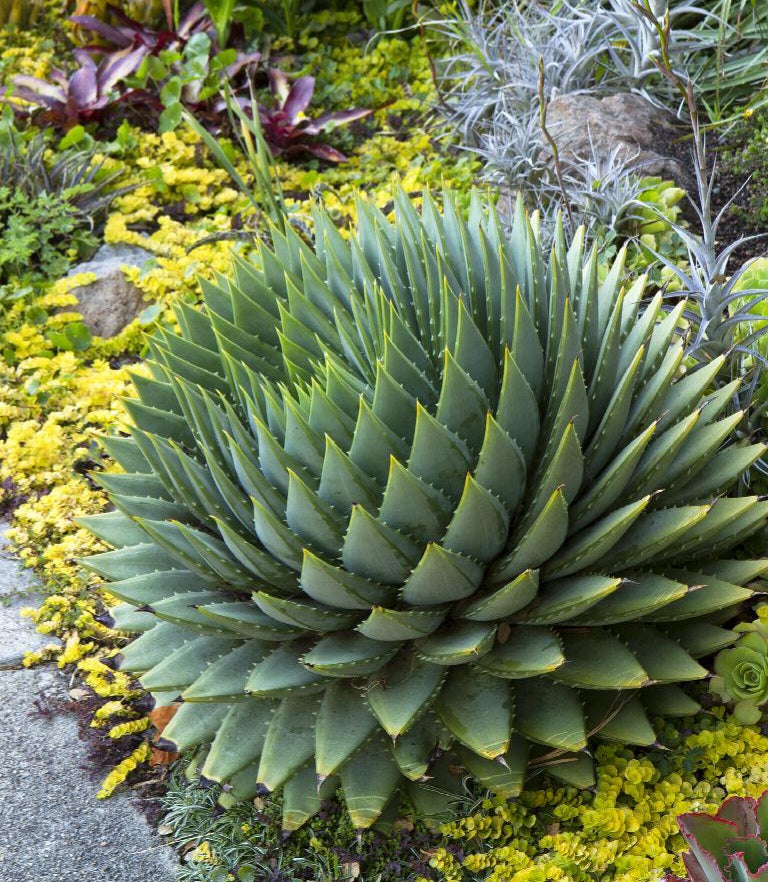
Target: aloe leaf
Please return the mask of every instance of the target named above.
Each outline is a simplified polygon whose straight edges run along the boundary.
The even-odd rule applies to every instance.
[[[371,516],[361,505],[354,505],[342,551],[342,558],[345,568],[360,576],[387,584],[395,584],[402,583],[419,557],[419,547],[414,541]]]
[[[268,726],[260,758],[257,776],[257,781],[271,791],[278,788],[314,756],[315,746],[314,727],[319,708],[319,702],[315,696],[298,695],[284,698],[275,711]]]
[[[570,533],[574,533],[587,526],[611,508],[624,492],[641,458],[656,430],[656,424],[652,423],[620,452],[611,463],[578,498],[569,508],[570,516]]]
[[[648,687],[641,692],[641,699],[646,710],[652,715],[679,717],[693,716],[701,709],[699,704],[684,692],[678,685],[659,685]]]
[[[212,621],[201,612],[197,607],[225,602],[229,596],[221,592],[205,591],[192,591],[178,594],[156,603],[152,607],[152,611],[159,619],[188,628],[199,633],[235,637],[240,636],[224,627],[224,623]]]
[[[182,690],[197,679],[203,671],[227,653],[239,646],[238,642],[223,638],[205,635],[198,637],[177,649],[141,676],[142,685],[149,691],[159,691]]]
[[[338,783],[337,779],[333,778],[318,788],[312,763],[308,763],[288,779],[282,790],[282,829],[285,834],[296,831],[319,812],[325,800],[332,798]]]
[[[313,631],[331,631],[342,630],[355,624],[359,619],[359,615],[355,612],[339,610],[310,603],[271,596],[268,592],[260,591],[254,593],[253,600],[264,613],[277,621],[282,622],[290,626]]]
[[[629,649],[624,641],[607,630],[595,628],[582,629],[564,628],[558,630],[566,663],[555,671],[551,676],[563,683],[585,689],[633,689],[649,684],[651,678],[634,653]]]
[[[466,622],[454,624],[434,634],[416,641],[415,646],[418,655],[426,661],[441,665],[461,665],[479,658],[491,649],[496,632],[496,626],[485,623]]]
[[[444,548],[440,545],[430,542],[427,546],[419,562],[406,580],[400,593],[401,599],[407,603],[414,605],[433,605],[463,599],[473,594],[483,577],[483,569],[478,563],[471,559]]]
[[[120,654],[120,669],[138,674],[148,671],[161,662],[169,655],[187,643],[195,639],[195,634],[184,628],[168,622],[159,621],[150,632],[146,632],[124,647]]]
[[[707,516],[710,510],[709,504],[698,506],[683,506],[644,513],[635,523],[632,530],[625,534],[596,565],[601,568],[607,566],[617,570],[640,565],[651,561]]]
[[[564,577],[586,569],[606,555],[628,531],[648,506],[652,496],[645,496],[637,501],[613,511],[568,540],[544,567],[544,575],[548,578]]]
[[[479,485],[492,492],[502,501],[507,512],[514,513],[524,494],[526,483],[526,466],[522,451],[489,412],[485,420],[485,430],[481,448],[474,474],[474,478]]]
[[[572,624],[603,625],[631,621],[662,609],[685,596],[690,590],[688,585],[654,573],[637,572],[627,575],[615,590],[585,612],[570,620]]]
[[[459,745],[456,752],[459,759],[473,778],[484,787],[498,796],[510,799],[517,797],[523,788],[528,761],[529,746],[526,740],[518,736],[513,736],[508,749],[502,756],[493,760],[480,756],[476,753]]]
[[[286,643],[279,646],[255,666],[245,684],[245,691],[250,695],[267,698],[288,696],[301,692],[314,692],[328,682],[326,678],[309,670],[301,664],[301,660],[307,647],[300,643]]]
[[[315,729],[316,739],[315,751],[317,776],[324,780],[337,772],[363,744],[367,742],[378,728],[376,719],[367,708],[360,691],[346,682],[338,681],[330,685],[325,691],[319,710]]]
[[[579,750],[586,745],[586,735],[584,715],[577,692],[565,685],[547,681],[544,677],[532,681],[522,680],[514,684],[515,718],[515,731],[534,742],[565,750]]]
[[[343,543],[343,523],[340,516],[336,514],[330,506],[322,501],[314,491],[294,471],[288,470],[289,484],[286,505],[285,520],[289,528],[309,544],[327,554],[337,556]]]
[[[398,737],[391,747],[393,756],[402,774],[410,781],[425,781],[430,779],[430,767],[437,753],[441,734],[444,730],[431,714],[419,718],[406,732]]]
[[[325,636],[308,652],[301,659],[302,664],[310,670],[328,677],[354,677],[365,676],[380,669],[393,657],[400,647],[399,643],[375,641],[355,632],[344,632]]]
[[[562,490],[558,488],[552,495],[546,505],[521,537],[517,539],[511,552],[492,565],[489,571],[489,584],[495,586],[505,583],[515,578],[527,569],[535,569],[555,553],[562,544],[566,536],[568,528],[568,510]]]
[[[387,734],[395,740],[409,730],[419,716],[424,713],[441,689],[446,675],[445,667],[423,661],[409,653],[401,653],[384,670],[370,679],[365,695],[370,708]]]
[[[495,418],[499,425],[514,441],[522,452],[526,462],[530,464],[539,440],[540,417],[537,400],[522,371],[508,349],[504,356],[504,365],[503,378]]]
[[[554,632],[546,628],[520,625],[510,627],[509,634],[503,643],[499,642],[493,649],[476,662],[477,667],[492,675],[508,679],[520,679],[537,676],[557,670],[565,661],[560,640]]]
[[[397,610],[376,606],[371,611],[368,617],[358,624],[356,628],[360,633],[373,640],[386,642],[393,641],[401,641],[423,637],[434,632],[444,620],[448,613],[448,609],[415,609]]]
[[[539,576],[538,571],[529,569],[506,585],[491,594],[477,599],[464,608],[462,612],[462,618],[477,621],[497,621],[503,619],[524,608],[537,596],[539,584]]]
[[[452,499],[459,499],[465,484],[466,476],[470,468],[471,456],[465,443],[436,420],[421,404],[417,404],[416,419],[413,442],[408,463],[408,470]]]
[[[504,547],[507,541],[509,522],[509,514],[501,502],[490,492],[477,483],[473,477],[467,474],[464,490],[441,544],[449,550],[486,563],[494,558]]]
[[[110,595],[122,601],[138,606],[151,606],[186,590],[201,591],[206,590],[207,584],[202,578],[195,581],[195,576],[185,570],[177,570],[168,572],[161,571],[109,583],[109,591]]]
[[[697,658],[710,655],[733,644],[738,637],[738,633],[732,630],[718,626],[706,621],[696,621],[677,623],[674,627],[666,630],[663,626],[659,627],[692,657]]]
[[[212,741],[226,716],[229,711],[230,706],[223,703],[212,703],[210,704],[187,704],[180,706],[170,721],[163,730],[162,738],[173,743],[179,752]]]
[[[339,609],[362,610],[369,610],[371,606],[385,604],[393,599],[392,589],[332,565],[305,548],[300,580],[301,589],[310,597],[321,604]]]
[[[218,625],[223,629],[237,635],[269,641],[280,641],[300,636],[304,633],[304,629],[288,625],[265,614],[251,600],[241,602],[226,602],[202,605],[197,607],[197,611],[211,620],[212,627]]]
[[[662,609],[644,614],[643,620],[649,622],[675,622],[707,615],[740,603],[751,597],[753,592],[748,588],[732,584],[709,574],[673,568],[665,568],[663,572],[669,578],[685,583],[693,588],[681,598],[667,605]]]
[[[708,675],[707,670],[697,663],[677,642],[653,627],[634,624],[615,627],[616,633],[640,663],[654,682],[662,684],[667,683],[686,682],[704,678]]]
[[[390,459],[393,455],[404,459],[408,453],[408,444],[377,416],[361,395],[359,402],[359,412],[349,453],[350,459],[364,471],[382,484],[386,483],[390,464]]]
[[[325,502],[344,513],[350,511],[354,505],[361,505],[368,509],[374,509],[378,507],[380,496],[380,491],[376,482],[348,457],[330,437],[326,437],[326,444],[318,495]]]
[[[368,829],[377,819],[393,795],[400,781],[400,771],[390,752],[380,739],[372,739],[345,764],[340,773],[341,783],[345,801],[353,826],[359,830]]]
[[[509,746],[512,727],[513,704],[508,685],[504,680],[471,669],[467,666],[460,666],[451,671],[435,704],[435,711],[440,720],[455,737],[474,752],[488,759],[494,759],[504,754]]]
[[[584,694],[587,723],[591,731],[595,731],[599,738],[624,744],[647,746],[653,745],[658,739],[638,697],[621,692],[590,691]]]
[[[249,675],[254,666],[261,661],[271,650],[270,644],[255,640],[249,640],[242,645],[223,654],[206,668],[183,692],[182,699],[187,702],[225,701],[230,702],[245,700],[246,696],[245,687]]]
[[[83,565],[109,581],[119,581],[143,575],[149,575],[161,571],[173,571],[186,572],[175,558],[162,549],[150,542],[92,555],[82,561]]]
[[[443,536],[453,505],[442,493],[417,477],[393,457],[390,460],[387,483],[378,516],[381,521],[393,528],[416,536],[423,540],[436,540]]]
[[[540,585],[539,593],[530,607],[521,611],[516,617],[517,621],[540,625],[554,625],[568,621],[582,614],[616,591],[621,583],[621,578],[598,575],[582,575],[544,583]]]
[[[227,781],[243,769],[255,763],[260,758],[264,745],[266,734],[278,706],[278,701],[250,700],[233,705],[228,711],[216,733],[201,771],[202,778],[218,782]]]
[[[435,414],[436,419],[467,444],[470,449],[478,450],[482,442],[484,422],[489,408],[488,399],[478,384],[460,367],[451,353],[446,349],[444,356],[441,391]]]

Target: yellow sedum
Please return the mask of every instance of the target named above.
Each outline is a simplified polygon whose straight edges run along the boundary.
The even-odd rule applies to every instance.
[[[685,849],[676,818],[685,811],[714,812],[728,795],[756,796],[768,789],[768,738],[755,727],[741,726],[731,718],[723,719],[722,707],[710,715],[702,715],[694,720],[678,721],[679,731],[667,724],[663,737],[673,750],[650,757],[619,745],[604,744],[596,750],[597,784],[593,792],[549,785],[523,793],[519,800],[485,799],[474,813],[439,828],[448,845],[435,851],[429,862],[442,882],[533,882],[655,882],[670,870],[681,872],[680,852]]]

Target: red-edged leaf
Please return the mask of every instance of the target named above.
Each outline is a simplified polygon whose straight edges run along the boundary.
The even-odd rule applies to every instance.
[[[707,870],[700,864],[692,853],[687,852],[682,855],[683,862],[689,878],[684,882],[710,882],[710,877],[707,873]],[[712,864],[709,869],[712,874],[721,872],[716,862],[710,857]],[[712,878],[718,878],[714,874]]]
[[[702,813],[685,813],[677,818],[680,830],[693,855],[701,866],[713,873],[715,867],[724,868],[727,864],[727,843],[737,835],[737,828],[735,823],[729,820],[721,819]]]
[[[753,836],[757,831],[757,822],[756,815],[757,801],[749,797],[739,797],[733,796],[725,800],[716,814],[717,819],[729,821],[735,824],[737,836]]]
[[[292,84],[284,103],[282,109],[292,124],[296,123],[300,114],[305,112],[311,101],[314,92],[315,84],[315,78],[311,76],[305,76],[299,78]]]

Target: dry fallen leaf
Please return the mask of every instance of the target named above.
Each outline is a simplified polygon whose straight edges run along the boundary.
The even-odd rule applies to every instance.
[[[170,764],[176,760],[179,754],[176,752],[161,750],[153,746],[149,762],[150,766],[165,766]]]
[[[69,697],[75,701],[81,701],[89,697],[91,693],[90,690],[76,687],[69,690]]]
[[[399,819],[394,822],[394,828],[408,831],[412,831],[414,828],[414,824],[411,820],[407,819]]]
[[[158,834],[163,836],[170,835],[174,830],[173,826],[168,824],[160,824],[157,829]]]
[[[168,706],[153,709],[148,715],[153,725],[157,731],[156,737],[159,737],[164,729],[173,717],[178,709],[178,706]]]

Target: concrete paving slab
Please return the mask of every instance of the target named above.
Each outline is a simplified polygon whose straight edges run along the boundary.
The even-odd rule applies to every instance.
[[[66,676],[51,666],[26,669],[0,666],[0,742],[3,746],[3,760],[0,775],[0,882],[173,882],[179,865],[175,854],[150,827],[128,790],[102,802],[95,798],[99,783],[92,779],[84,743],[78,737],[76,717],[60,707],[68,698]],[[33,605],[29,578],[6,553],[0,553],[0,599],[11,598],[8,606],[0,608],[0,661],[12,651],[34,648],[37,636],[29,622],[12,613],[15,605]]]
[[[7,522],[0,521],[0,671],[20,667],[25,651],[34,651],[49,643],[56,642],[52,637],[38,634],[28,622],[20,618],[20,612],[23,607],[36,606],[41,599],[31,571],[22,567],[17,559],[9,553],[5,532],[8,526]]]

